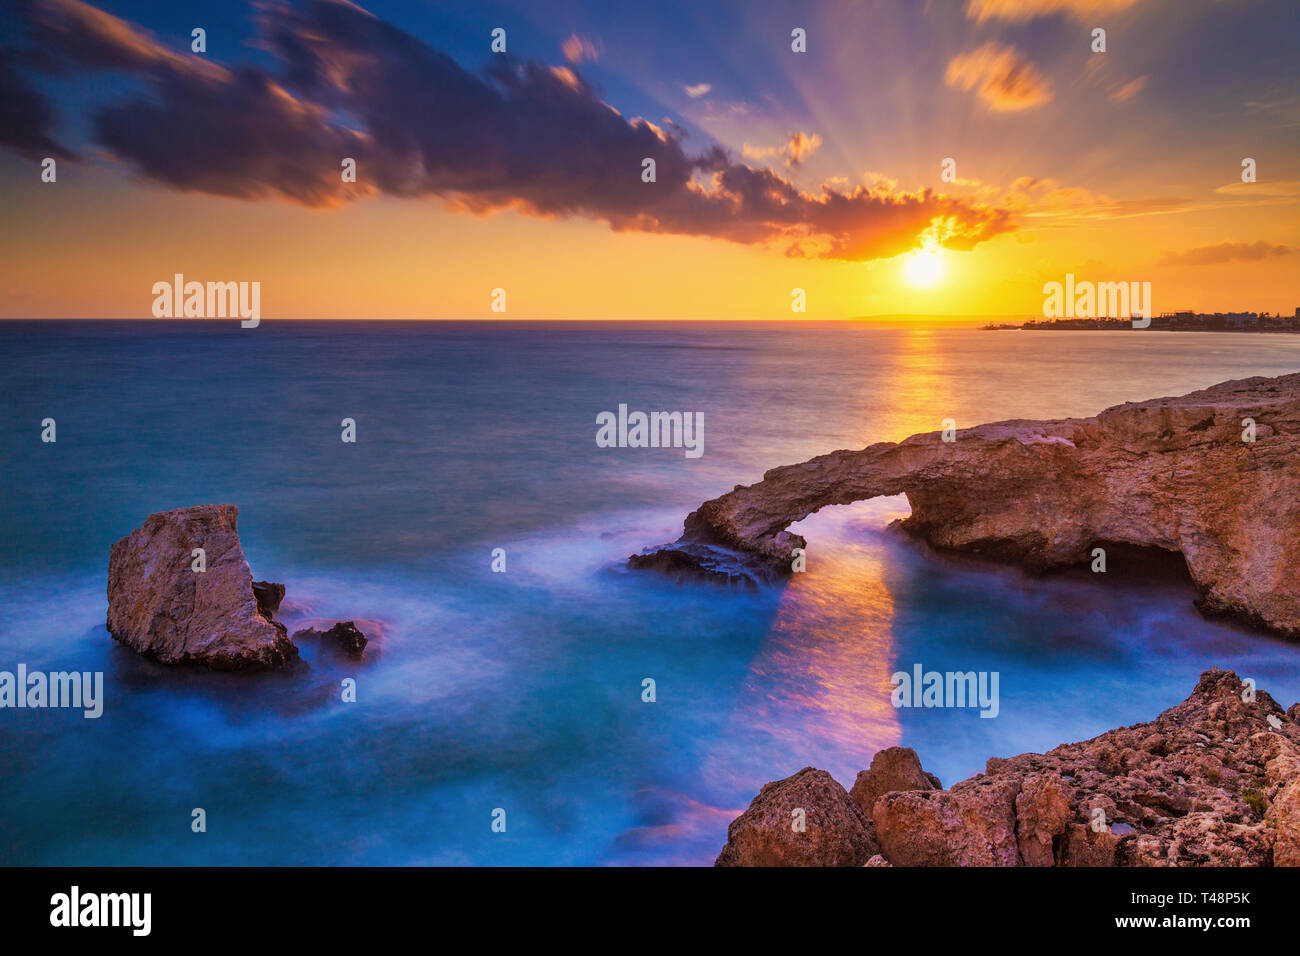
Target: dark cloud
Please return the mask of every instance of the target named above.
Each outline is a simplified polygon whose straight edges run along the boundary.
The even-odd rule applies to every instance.
[[[437,197],[458,208],[480,213],[509,208],[536,216],[583,217],[605,222],[614,229],[717,237],[741,243],[781,243],[795,254],[854,260],[896,255],[915,246],[922,232],[953,248],[967,248],[1013,228],[1009,212],[925,190],[914,193],[873,190],[804,192],[775,172],[736,163],[719,147],[688,155],[678,130],[619,114],[574,69],[495,56],[486,72],[470,73],[451,58],[356,6],[336,0],[315,0],[299,7],[273,1],[258,8],[264,48],[281,64],[276,76],[254,66],[227,69],[205,58],[167,51],[143,31],[76,0],[46,0],[28,13],[44,45],[85,68],[121,70],[151,80],[151,94],[109,107],[95,118],[99,140],[144,175],[175,188],[250,199],[277,197],[310,206],[331,206],[373,189],[399,197]],[[358,160],[360,188],[341,183],[339,169],[343,156]],[[645,156],[656,160],[656,183],[640,180]]]
[[[28,84],[23,77],[13,66],[10,57],[6,55],[0,58],[0,145],[30,158],[67,158],[72,156],[71,152],[59,144],[54,137],[55,113],[47,98]]]

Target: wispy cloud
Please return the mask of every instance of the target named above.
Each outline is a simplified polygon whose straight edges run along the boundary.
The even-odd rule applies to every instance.
[[[1202,246],[1179,252],[1167,251],[1161,255],[1160,265],[1195,265],[1200,266],[1221,264],[1236,261],[1256,261],[1293,254],[1298,250],[1294,247],[1262,241],[1251,243],[1229,241],[1213,245]]]
[[[711,91],[712,87],[710,83],[701,83],[694,85],[687,85],[683,88],[688,96],[693,99],[697,99],[706,95]]]
[[[1134,5],[1139,0],[968,0],[966,11],[969,18],[981,22],[991,19],[1020,22],[1057,14],[1065,14],[1083,22],[1099,16],[1120,12]]]
[[[1032,62],[1017,48],[989,42],[973,50],[959,54],[950,61],[945,72],[945,82],[951,87],[967,91],[974,89],[992,111],[1018,111],[1040,106],[1052,100],[1051,85]]]
[[[572,64],[579,64],[585,62],[597,62],[600,55],[600,47],[599,43],[573,33],[562,42],[562,52],[568,62]]]
[[[1108,98],[1113,102],[1119,104],[1126,103],[1138,95],[1145,86],[1150,75],[1143,75],[1121,86],[1110,93]]]

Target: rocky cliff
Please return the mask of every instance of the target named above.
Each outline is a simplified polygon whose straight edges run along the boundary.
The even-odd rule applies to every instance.
[[[283,626],[271,617],[284,595],[284,586],[270,582],[254,582],[239,541],[236,505],[221,504],[190,507],[151,515],[142,526],[112,546],[109,563],[107,628],[115,640],[165,663],[192,662],[223,670],[275,667],[299,657]],[[195,549],[203,549],[204,570],[195,570]]]
[[[1229,616],[1295,639],[1300,634],[1300,423],[1300,374],[1226,382],[1185,396],[1118,405],[1092,418],[1043,421],[1007,421],[958,430],[949,442],[938,431],[853,451],[840,451],[768,471],[761,481],[705,502],[686,519],[682,538],[675,544],[632,557],[632,566],[750,581],[790,572],[793,550],[807,544],[787,526],[826,506],[905,493],[912,508],[903,528],[934,545],[1016,562],[1035,570],[1085,563],[1095,547],[1113,544],[1179,551],[1200,593],[1198,605],[1206,614]]]
[[[942,790],[909,748],[882,750],[848,793],[824,771],[807,768],[791,777],[767,784],[748,810],[733,822],[716,865],[1077,866],[1300,866],[1300,704],[1286,712],[1262,689],[1252,693],[1232,671],[1213,670],[1203,673],[1190,698],[1148,723],[1113,730],[1087,741],[1062,745],[1047,753],[990,759],[984,773]],[[796,812],[805,825],[802,833],[793,826]]]

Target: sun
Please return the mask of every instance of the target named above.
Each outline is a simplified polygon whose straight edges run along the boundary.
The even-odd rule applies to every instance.
[[[904,265],[904,275],[910,285],[920,288],[934,287],[944,276],[944,264],[940,248],[936,246],[928,246],[909,255]]]

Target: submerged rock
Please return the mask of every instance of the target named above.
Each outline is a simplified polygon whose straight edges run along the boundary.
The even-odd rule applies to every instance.
[[[305,639],[318,639],[327,650],[336,650],[353,659],[362,659],[369,640],[353,621],[337,622],[325,631],[310,627],[295,632],[293,637],[296,642]]]
[[[853,794],[860,803],[878,789],[909,778],[920,787],[882,792],[870,808],[874,834],[882,859],[896,866],[956,865],[1109,866],[1300,866],[1300,726],[1264,691],[1256,690],[1254,700],[1243,700],[1243,683],[1233,671],[1205,671],[1190,697],[1148,723],[1116,729],[1086,741],[1062,745],[1047,753],[990,759],[985,772],[944,790],[930,788],[901,747],[860,775]],[[817,853],[819,859],[850,858],[859,851],[862,834],[855,820],[842,815],[830,817]],[[767,787],[747,813],[732,824],[725,856],[742,863],[763,855],[733,847],[754,825],[739,826],[769,790],[795,779]],[[800,774],[829,776],[809,768]]]
[[[628,558],[628,566],[634,569],[656,571],[675,578],[695,578],[752,591],[779,578],[768,563],[745,553],[703,544],[679,543],[650,549]]]
[[[715,866],[863,866],[878,852],[866,817],[840,784],[824,771],[808,767],[787,778],[766,784],[744,813],[729,825],[727,843],[715,862]]]
[[[685,519],[682,540],[668,547],[664,566],[678,574],[687,572],[697,555],[702,573],[717,573],[709,561],[719,548],[752,556],[770,575],[789,575],[793,550],[807,543],[787,527],[828,505],[846,504],[878,496],[907,494],[912,511],[901,527],[936,546],[1014,562],[1036,570],[1087,563],[1095,546],[1118,545],[1180,552],[1200,593],[1197,605],[1206,615],[1227,616],[1297,639],[1300,634],[1300,500],[1300,374],[1226,382],[1188,395],[1113,406],[1092,418],[1002,422],[958,430],[952,442],[933,432],[857,450],[844,450],[766,472],[762,480],[707,501]],[[632,566],[664,569],[644,554]],[[1246,418],[1253,422],[1253,441],[1242,440]]]
[[[284,592],[284,586],[260,581],[261,597],[257,593],[237,535],[237,506],[221,504],[196,506],[150,515],[141,527],[113,545],[110,556],[107,589],[108,602],[107,627],[114,640],[167,664],[191,662],[222,670],[277,667],[299,657],[283,626],[270,617]],[[206,570],[192,571],[195,548],[203,548]]]

